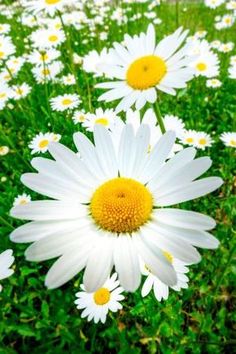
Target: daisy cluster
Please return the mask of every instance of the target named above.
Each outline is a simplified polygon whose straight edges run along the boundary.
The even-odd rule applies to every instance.
[[[200,177],[211,168],[212,160],[207,156],[196,157],[197,149],[204,150],[220,140],[228,147],[236,148],[236,132],[224,132],[214,140],[210,134],[191,126],[175,114],[161,114],[162,104],[167,94],[174,104],[184,96],[190,86],[200,83],[212,96],[224,87],[225,81],[236,79],[236,55],[231,55],[227,69],[228,77],[223,78],[221,57],[234,50],[233,42],[207,41],[207,30],[199,30],[192,34],[181,26],[161,39],[157,38],[156,29],[162,22],[156,13],[160,5],[160,0],[126,0],[116,7],[112,7],[109,0],[23,0],[10,6],[0,5],[1,14],[9,21],[16,18],[17,13],[22,13],[19,25],[27,29],[22,44],[11,35],[11,26],[7,23],[0,24],[0,111],[7,114],[13,125],[10,111],[27,112],[27,125],[31,123],[33,100],[39,102],[42,95],[46,105],[37,104],[43,115],[40,119],[37,109],[28,148],[32,154],[45,154],[31,159],[31,172],[21,175],[21,183],[33,192],[32,196],[25,192],[14,197],[10,217],[29,222],[15,228],[9,236],[13,243],[32,243],[25,251],[26,261],[39,262],[55,259],[45,277],[46,289],[57,289],[77,277],[81,289],[75,293],[75,303],[82,317],[90,321],[106,323],[107,313],[120,311],[129,292],[139,291],[144,298],[152,291],[157,301],[167,300],[170,292],[188,288],[190,266],[200,262],[201,256],[197,248],[216,249],[220,242],[209,232],[217,226],[213,217],[191,210],[182,209],[181,203],[190,202],[217,190],[224,181],[219,177]],[[205,0],[205,5],[213,9],[225,4],[230,13],[216,19],[216,29],[226,29],[235,23],[235,1]],[[12,249],[0,253],[0,280],[9,277],[13,272],[11,268],[14,261]],[[135,34],[130,34],[128,24],[147,18],[150,23],[144,31],[136,30]],[[76,151],[64,145],[64,128],[68,124]],[[0,147],[1,159],[15,151],[11,140],[7,138],[7,143]],[[113,23],[117,25],[117,41],[111,40],[110,27]],[[132,6],[138,5],[143,9],[143,3],[146,10],[129,16]],[[94,40],[99,42],[99,51],[94,48]],[[22,73],[27,74],[28,82],[22,79]],[[61,119],[64,123],[57,128]],[[125,26],[127,34],[121,31]]]

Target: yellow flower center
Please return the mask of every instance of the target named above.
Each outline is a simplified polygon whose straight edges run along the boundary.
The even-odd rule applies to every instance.
[[[58,3],[62,0],[45,0],[45,3],[49,5],[53,5]]]
[[[48,60],[49,57],[48,57],[47,53],[42,53],[40,56],[40,60],[44,61]]]
[[[23,90],[21,88],[17,88],[16,93],[20,95],[24,94],[23,93]]]
[[[163,251],[164,256],[165,256],[170,263],[174,262],[173,261],[173,256],[169,253],[165,251]]]
[[[22,205],[27,204],[27,200],[23,199],[22,199],[19,204]]]
[[[207,67],[205,63],[198,63],[197,66],[196,66],[199,71],[204,71],[208,68]]]
[[[146,187],[140,183],[130,178],[119,178],[119,177],[108,181],[101,185],[94,193],[92,197],[90,207],[91,215],[97,224],[103,229],[117,233],[130,233],[136,230],[150,219],[153,203],[152,195]]]
[[[62,100],[62,105],[66,105],[65,106],[72,104],[73,102],[71,99],[67,98],[66,98]]]
[[[200,138],[202,139],[199,139],[199,144],[201,145],[205,145],[207,142],[208,141],[204,138]]]
[[[194,139],[190,137],[186,139],[186,142],[189,143],[193,143]]]
[[[126,74],[126,78],[128,85],[135,89],[140,90],[144,90],[156,86],[161,80],[165,76],[167,69],[166,65],[163,59],[157,56],[153,55],[145,56],[135,60],[129,67]]]
[[[49,140],[45,139],[43,140],[41,140],[39,144],[40,149],[41,148],[45,148],[49,143]]]
[[[95,120],[95,124],[99,124],[105,126],[107,126],[109,124],[108,119],[104,118],[100,118]]]
[[[95,292],[93,296],[94,298],[95,303],[98,305],[103,305],[109,302],[110,298],[110,291],[106,288],[101,288],[99,289]]]
[[[0,93],[0,99],[2,99],[6,97],[6,93],[2,92],[4,93]]]
[[[50,75],[50,70],[46,68],[42,70],[42,74],[45,76]]]
[[[231,144],[229,145],[236,146],[236,141],[235,140],[231,140],[230,143]]]
[[[49,41],[54,42],[58,40],[58,36],[54,35],[50,35],[48,38]]]
[[[1,51],[0,54],[0,58],[3,58],[5,54],[5,53]]]

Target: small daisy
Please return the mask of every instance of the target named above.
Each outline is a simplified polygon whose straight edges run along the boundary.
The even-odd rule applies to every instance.
[[[0,110],[4,108],[9,98],[11,98],[11,92],[12,92],[10,88],[7,84],[3,83],[0,83]]]
[[[226,28],[230,27],[234,24],[235,20],[235,16],[230,14],[227,14],[223,16],[221,22],[222,20],[223,27]]]
[[[22,205],[23,205],[31,201],[31,196],[26,194],[26,193],[21,194],[23,195],[19,195],[14,199],[13,206]]]
[[[11,93],[11,98],[18,100],[25,97],[30,93],[32,88],[26,83],[24,83],[20,85],[15,85],[11,87],[12,92]]]
[[[81,315],[82,319],[86,317],[88,321],[94,320],[95,323],[101,322],[104,323],[106,322],[106,318],[109,311],[116,312],[121,309],[122,309],[122,305],[119,303],[125,298],[122,294],[123,288],[119,286],[119,282],[117,279],[117,275],[115,272],[105,283],[103,286],[96,291],[91,293],[86,292],[84,285],[81,285],[82,291],[76,293],[76,297],[79,297],[74,301],[78,309],[84,309]]]
[[[222,82],[219,80],[215,78],[211,78],[213,79],[208,79],[206,82],[206,86],[212,88],[217,88],[222,86]]]
[[[57,142],[59,141],[61,137],[59,134],[49,133],[43,133],[41,132],[35,136],[32,140],[29,145],[29,147],[32,151],[31,150],[31,154],[34,154],[40,152],[45,153],[47,150],[48,152],[48,147],[50,142]]]
[[[35,78],[38,83],[43,83],[46,81],[51,81],[53,82],[57,80],[57,76],[63,69],[63,65],[61,62],[57,61],[54,62],[49,64],[45,66],[41,65],[42,66],[37,66],[32,69],[33,74]]]
[[[14,263],[13,251],[10,249],[8,249],[0,254],[0,280],[10,277],[14,272],[14,270],[9,267]],[[2,290],[2,285],[0,285],[0,293]]]
[[[176,89],[186,87],[186,83],[193,78],[193,70],[187,66],[192,59],[187,56],[187,48],[188,44],[181,48],[189,31],[183,31],[182,27],[176,30],[173,34],[169,35],[156,45],[155,30],[153,25],[149,25],[146,34],[142,33],[138,36],[131,37],[125,34],[125,46],[114,42],[114,48],[110,50],[109,55],[112,61],[103,65],[102,68],[108,77],[114,78],[120,81],[113,81],[97,84],[97,88],[109,89],[109,91],[101,95],[99,99],[109,102],[115,100],[122,99],[116,108],[117,113],[123,110],[126,111],[135,104],[137,110],[141,109],[147,102],[154,103],[157,98],[157,89],[166,93],[176,95]]]
[[[182,135],[181,140],[182,143],[190,146],[195,146],[195,144],[197,140],[197,132],[194,130],[185,130]]]
[[[203,196],[217,189],[224,182],[219,177],[199,177],[208,170],[212,162],[208,156],[195,159],[196,150],[192,148],[184,149],[167,160],[169,154],[175,142],[175,132],[169,131],[163,135],[149,153],[150,129],[147,125],[141,125],[136,134],[130,124],[124,125],[119,142],[119,149],[115,150],[109,130],[97,123],[94,128],[94,145],[84,134],[77,132],[74,136],[75,144],[81,156],[81,160],[74,152],[59,143],[52,143],[47,147],[54,159],[34,158],[31,163],[38,172],[24,174],[20,179],[27,187],[50,198],[32,201],[24,205],[17,206],[11,209],[10,215],[16,218],[34,221],[19,227],[9,236],[13,242],[35,242],[24,252],[28,261],[41,261],[58,257],[50,269],[45,279],[45,285],[51,289],[59,287],[67,282],[84,269],[83,283],[87,292],[94,292],[103,286],[114,266],[118,275],[121,286],[128,291],[135,291],[140,284],[141,276],[139,262],[140,258],[162,282],[169,286],[177,285],[176,272],[172,264],[163,254],[161,250],[165,250],[178,259],[190,264],[197,264],[202,258],[194,246],[213,249],[218,247],[219,241],[207,231],[215,227],[215,221],[210,217],[194,212],[170,207]]]
[[[69,74],[67,75],[62,77],[61,80],[63,84],[67,86],[74,85],[76,84],[76,80],[74,75],[73,74]]]
[[[103,50],[99,53],[95,50],[90,51],[89,53],[82,58],[83,62],[83,70],[89,73],[93,73],[95,77],[96,76],[103,76],[104,72],[102,69],[102,65],[109,61],[108,51],[107,48],[103,48]]]
[[[62,30],[46,29],[39,29],[32,33],[30,37],[33,43],[33,46],[37,47],[37,48],[42,50],[56,47],[63,43],[64,42],[66,38],[64,33]]]
[[[215,49],[219,49],[220,45],[221,47],[221,42],[219,40],[215,40],[210,43],[210,47]]]
[[[195,70],[195,75],[197,76],[201,75],[210,78],[216,76],[219,74],[219,60],[217,54],[214,53],[209,50],[203,53],[201,53],[199,57],[194,62],[190,64]]]
[[[168,299],[169,293],[169,287],[158,279],[151,271],[151,269],[145,266],[145,264],[141,262],[141,270],[142,274],[146,276],[146,278],[142,287],[141,293],[143,297],[147,296],[153,288],[155,297],[159,301]],[[189,279],[185,274],[189,271],[185,263],[175,258],[169,253],[164,251],[163,253],[166,258],[172,263],[177,275],[177,282],[175,286],[171,286],[172,289],[179,292],[182,288],[185,289],[188,287],[188,283]]]
[[[53,48],[49,49],[39,50],[36,50],[36,49],[28,55],[27,56],[27,60],[32,64],[34,64],[42,66],[50,63],[59,57],[61,53],[57,50]]]
[[[22,6],[23,5],[27,10],[28,11],[34,13],[32,14],[36,14],[39,12],[43,11],[51,16],[56,15],[54,14],[58,11],[62,11],[67,1],[65,0],[23,0]]]
[[[222,43],[219,48],[218,50],[221,52],[226,53],[227,53],[233,50],[234,46],[234,43],[233,42],[229,42],[227,43]]]
[[[226,145],[224,146],[232,147],[236,148],[236,132],[224,132],[226,133],[222,133],[220,137],[221,141]]]
[[[234,66],[229,67],[228,71],[229,75],[229,78],[234,79],[236,79],[236,65],[232,65]]]
[[[8,154],[10,150],[8,146],[0,146],[0,156],[4,156]]]
[[[78,111],[76,110],[73,115],[72,118],[72,119],[74,123],[74,124],[83,123],[86,119],[86,114],[84,110],[80,111]]]
[[[5,24],[1,23],[0,26],[0,34],[6,34],[10,32],[10,28],[11,29],[9,24]]]
[[[224,3],[225,0],[205,0],[205,5],[210,8],[213,9],[217,8],[219,6]]]
[[[212,146],[212,143],[213,141],[209,134],[208,134],[204,132],[197,132],[196,135],[194,146],[199,149],[205,150],[206,147],[208,147]]]
[[[50,99],[50,104],[53,111],[61,111],[61,112],[69,109],[71,110],[77,107],[82,102],[77,94],[64,94]]]
[[[162,117],[164,118],[163,119],[166,131],[171,130],[173,130],[175,133],[177,138],[180,138],[182,135],[185,129],[185,126],[183,120],[176,116],[172,115],[166,115]]]
[[[94,126],[99,124],[105,126],[106,128],[110,128],[116,118],[116,114],[113,109],[107,109],[103,111],[103,109],[101,108],[97,108],[94,114],[90,113],[88,113],[86,114],[86,118],[84,122],[81,124],[89,131],[94,131]]]

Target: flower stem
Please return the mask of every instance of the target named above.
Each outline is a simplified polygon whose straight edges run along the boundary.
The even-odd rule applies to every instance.
[[[163,135],[166,131],[163,120],[161,114],[159,106],[157,101],[153,104],[153,108],[156,115],[157,120],[161,130],[161,131]]]
[[[176,10],[176,28],[180,27],[179,26],[179,0],[175,0]]]

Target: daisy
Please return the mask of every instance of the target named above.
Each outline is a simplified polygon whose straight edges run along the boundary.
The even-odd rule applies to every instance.
[[[6,34],[10,32],[10,28],[11,29],[9,24],[5,24],[1,23],[0,26],[0,34]]]
[[[69,74],[67,75],[62,77],[61,80],[63,84],[67,86],[74,85],[76,84],[76,80],[74,75],[73,74]]]
[[[56,59],[60,56],[60,51],[57,50],[53,48],[49,49],[47,49],[40,51],[36,49],[27,56],[27,60],[32,64],[34,64],[42,66],[50,63]]]
[[[235,16],[234,16],[230,14],[227,14],[223,16],[221,22],[222,20],[223,27],[226,28],[230,27],[234,24],[235,20]]]
[[[9,267],[14,263],[13,251],[10,249],[8,249],[0,254],[0,280],[10,277],[14,272],[14,270]],[[2,290],[2,285],[0,285],[0,293]]]
[[[152,272],[148,267],[146,267],[144,263],[141,263],[141,270],[142,274],[146,276],[146,278],[142,287],[141,293],[143,297],[147,296],[153,288],[155,297],[159,301],[168,299],[169,293],[169,287],[158,279]],[[189,271],[185,263],[175,258],[167,252],[163,251],[164,256],[171,262],[176,272],[177,278],[177,283],[175,286],[171,286],[172,289],[179,292],[182,288],[187,289],[188,285],[189,278],[184,274]]]
[[[117,112],[124,110],[127,111],[134,103],[137,110],[142,108],[147,102],[154,103],[157,98],[157,89],[173,95],[177,94],[175,88],[182,88],[186,87],[186,82],[192,79],[193,75],[193,70],[186,67],[192,58],[187,57],[187,48],[188,44],[181,48],[180,47],[183,43],[187,35],[188,31],[182,32],[182,28],[180,28],[170,35],[164,38],[157,46],[155,42],[155,28],[150,24],[146,34],[142,33],[138,36],[131,37],[125,34],[125,46],[115,42],[114,48],[110,50],[110,62],[103,65],[102,68],[108,77],[113,77],[120,81],[112,81],[98,84],[97,87],[105,89],[109,89],[109,91],[100,96],[99,100],[103,100],[108,102],[119,99],[122,99],[116,108]]]
[[[86,317],[88,321],[94,320],[95,324],[96,323],[100,322],[105,323],[107,315],[109,311],[116,312],[122,308],[120,301],[124,299],[124,296],[122,295],[123,289],[119,286],[119,282],[117,279],[117,275],[115,272],[105,283],[103,286],[96,291],[91,293],[86,292],[84,285],[81,286],[82,291],[76,293],[76,297],[79,297],[74,301],[78,309],[84,309],[81,315],[82,319]]]
[[[0,110],[4,108],[8,99],[11,97],[11,89],[4,83],[0,83]]]
[[[23,205],[31,201],[31,196],[26,194],[26,193],[21,194],[23,195],[19,195],[14,199],[13,206],[22,205]]]
[[[47,150],[48,152],[49,143],[52,142],[57,142],[60,140],[61,136],[62,135],[51,133],[43,133],[41,132],[35,136],[32,140],[29,145],[29,147],[32,151],[31,150],[31,154],[34,154],[40,152],[45,153]]]
[[[140,284],[141,276],[139,264],[139,257],[162,282],[169,286],[174,286],[177,282],[177,276],[172,264],[162,253],[163,249],[184,262],[191,264],[198,263],[201,258],[194,246],[206,248],[216,248],[220,242],[206,231],[215,227],[215,221],[207,216],[194,212],[173,208],[164,208],[197,198],[212,192],[222,184],[221,178],[211,177],[195,180],[203,173],[209,169],[212,161],[207,156],[194,160],[196,150],[192,148],[182,150],[165,163],[175,141],[175,134],[171,131],[164,134],[149,154],[148,149],[150,141],[150,127],[141,125],[136,135],[130,125],[124,126],[120,140],[118,153],[114,148],[109,131],[103,125],[96,125],[94,129],[94,144],[81,132],[74,134],[74,140],[82,159],[63,145],[56,143],[49,144],[48,149],[55,160],[37,158],[32,160],[32,165],[39,173],[26,173],[20,179],[27,187],[52,199],[34,201],[13,208],[10,213],[13,217],[34,221],[16,229],[10,236],[13,242],[35,242],[25,251],[26,259],[32,261],[40,261],[60,257],[53,265],[47,274],[44,284],[51,289],[56,288],[64,284],[85,268],[83,280],[86,291],[93,292],[101,288],[115,266],[121,286],[128,291],[135,291]]]
[[[8,146],[0,146],[0,156],[4,156],[8,154],[10,150]]]
[[[204,132],[197,132],[196,135],[194,146],[197,148],[204,150],[205,150],[206,147],[208,147],[212,146],[212,143],[213,141],[209,134],[208,134]]]
[[[94,130],[95,125],[99,124],[104,126],[107,128],[109,128],[113,123],[117,116],[113,109],[108,109],[104,110],[101,108],[97,108],[94,114],[90,113],[87,113],[85,117],[86,118],[82,124],[87,130],[93,132]]]
[[[65,6],[67,1],[65,0],[23,0],[22,6],[23,5],[27,10],[28,11],[34,13],[32,14],[36,14],[39,12],[43,11],[51,16],[54,16],[57,11],[62,11],[64,6]]]
[[[220,137],[221,141],[226,145],[224,146],[232,147],[236,148],[236,132],[224,132],[226,133],[222,133]]]
[[[0,35],[0,63],[2,60],[6,60],[10,55],[14,54],[16,49],[12,42],[10,37],[2,35]]]
[[[234,46],[234,43],[233,42],[229,42],[227,43],[222,43],[219,48],[218,50],[221,52],[226,53],[227,53],[233,50]]]
[[[236,79],[236,65],[232,65],[234,66],[229,67],[228,71],[229,75],[229,78],[234,79]]]
[[[77,94],[64,94],[50,99],[50,104],[53,111],[61,111],[61,112],[69,109],[71,110],[77,107],[82,102]]]
[[[57,80],[57,76],[63,69],[63,65],[62,63],[58,61],[54,61],[54,62],[49,64],[45,66],[38,66],[33,68],[32,71],[35,78],[38,83],[43,83],[46,81],[50,81],[54,82]]]
[[[84,110],[80,111],[78,111],[76,110],[73,115],[72,117],[74,124],[82,123],[84,122],[86,118],[86,114]]]
[[[219,6],[224,3],[225,0],[205,0],[205,5],[210,8],[214,9],[218,7]]]
[[[64,42],[66,38],[64,33],[62,30],[46,29],[39,29],[32,33],[30,37],[32,41],[34,46],[41,50],[53,48],[58,46]]]
[[[226,8],[229,10],[236,10],[236,0],[231,0],[226,4]]]
[[[11,98],[18,100],[25,97],[30,93],[32,88],[26,83],[24,83],[22,84],[17,86],[15,85],[11,87]]]
[[[82,58],[83,62],[83,70],[89,73],[93,73],[95,77],[96,76],[103,76],[104,72],[102,68],[102,65],[108,61],[109,61],[108,51],[107,48],[103,48],[103,49],[100,54],[95,50],[90,51],[89,53]]]
[[[201,75],[210,78],[216,76],[219,74],[219,60],[217,54],[214,53],[209,50],[210,51],[203,52],[195,61],[190,64],[195,70],[195,75],[197,76]]]
[[[215,78],[211,78],[213,79],[208,79],[206,82],[206,86],[209,87],[213,88],[217,88],[222,86],[222,82],[219,80]]]
[[[193,130],[185,130],[182,135],[181,140],[182,143],[187,145],[194,146],[197,140],[197,132]]]
[[[183,120],[176,116],[172,115],[166,115],[162,117],[164,122],[165,128],[168,132],[168,130],[173,130],[175,133],[177,138],[180,138],[182,135],[185,129],[185,126]]]

